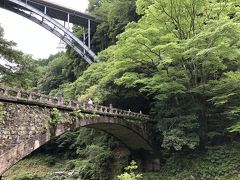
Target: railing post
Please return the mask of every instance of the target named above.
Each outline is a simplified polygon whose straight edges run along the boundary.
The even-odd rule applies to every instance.
[[[86,108],[86,103],[84,101],[82,105],[83,110],[87,109]]]
[[[94,111],[97,112],[98,110],[98,105],[95,104],[94,107]]]
[[[76,103],[76,107],[78,110],[80,106],[78,101],[74,102]]]
[[[40,94],[39,99],[39,101],[42,102],[43,100],[43,98]]]
[[[128,112],[128,116],[130,116],[131,110],[129,108]]]
[[[7,96],[8,94],[8,88],[5,88],[4,91],[4,96]]]
[[[28,97],[28,101],[29,99],[31,102],[32,98],[32,92],[30,92]]]
[[[108,113],[108,108],[106,106],[105,109],[104,113]]]
[[[64,97],[60,96],[58,98],[58,103],[56,104],[60,105],[63,105],[63,98]]]
[[[16,97],[19,98],[21,98],[21,91],[19,90],[18,89]]]
[[[70,100],[69,99],[68,107],[71,107],[72,105],[72,101]]]
[[[112,107],[113,108],[112,104],[110,104],[109,107],[110,110],[109,113],[113,113]]]
[[[100,110],[98,111],[103,112],[103,108],[104,107],[100,106]]]
[[[49,97],[48,102],[50,104],[52,104],[52,101],[51,97]]]

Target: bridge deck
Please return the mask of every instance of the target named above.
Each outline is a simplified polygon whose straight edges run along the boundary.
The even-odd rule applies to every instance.
[[[94,31],[99,23],[99,20],[95,17],[72,9],[55,4],[46,0],[19,0],[32,6],[43,12],[45,11],[45,6],[46,8],[46,14],[53,18],[67,22],[69,20],[70,23],[76,24],[86,28],[88,28],[88,20],[92,21],[91,22],[91,29]],[[1,0],[0,3],[0,7],[5,7],[3,8],[11,7],[11,2],[10,2],[7,0]],[[69,18],[68,16],[69,13]]]

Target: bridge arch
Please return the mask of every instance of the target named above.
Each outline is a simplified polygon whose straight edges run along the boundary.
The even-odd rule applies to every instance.
[[[47,14],[47,6],[42,6],[44,7],[43,11],[41,11],[42,7],[38,8],[39,4],[35,7],[27,2],[31,2],[31,0],[26,1],[18,0],[2,0],[0,3],[0,7],[10,11],[26,18],[46,29],[52,33],[63,41],[75,50],[88,64],[92,64],[95,59],[96,61],[96,56],[94,52],[90,49],[90,38],[91,34],[90,29],[91,23],[91,19],[88,19],[88,45],[86,45],[85,41],[83,41],[77,38],[69,29],[62,25]],[[68,13],[68,23],[69,21],[69,15]],[[86,17],[89,18],[90,16]],[[34,0],[33,3],[35,3]]]
[[[117,138],[131,150],[141,150],[152,153],[153,149],[147,139],[147,136],[144,131],[140,126],[129,123],[121,119],[115,117],[106,116],[102,117],[88,118],[79,119],[75,124],[75,127],[71,127],[71,129],[63,124],[57,126],[55,138],[67,132],[72,130],[76,130],[82,127],[91,128],[101,130]],[[8,169],[22,159],[48,142],[53,138],[49,131],[44,131],[21,143],[8,150],[0,155],[0,176]]]

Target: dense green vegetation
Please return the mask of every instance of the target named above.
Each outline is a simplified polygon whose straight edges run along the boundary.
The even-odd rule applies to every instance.
[[[134,172],[136,166],[128,166],[125,173],[120,176],[119,175],[119,179],[128,178],[127,180],[134,180],[129,177],[138,177],[142,174],[142,180],[171,180],[188,179],[192,176],[196,178],[203,177],[203,179],[210,180],[214,179],[225,180],[231,179],[232,180],[239,180],[240,153],[239,149],[240,147],[240,143],[232,143],[234,144],[219,146],[209,147],[209,150],[205,152],[196,152],[192,153],[180,152],[175,154],[168,158],[165,164],[160,172],[143,173]],[[9,170],[6,174],[7,177],[11,177],[13,179],[36,179],[36,177],[43,180],[47,178],[48,179],[55,177],[57,180],[56,172],[65,172],[60,179],[66,179],[64,178],[72,179],[81,177],[85,178],[87,174],[91,174],[92,172],[89,165],[87,161],[71,160],[62,160],[62,158],[46,155],[36,155],[22,161]],[[75,169],[75,173],[71,175],[67,174],[71,172],[71,168]],[[95,166],[96,170],[98,171],[98,166]],[[129,168],[133,168],[130,171]]]
[[[93,50],[98,53],[99,62],[89,66],[71,49],[67,46],[67,51],[51,56],[47,59],[35,61],[29,56],[12,49],[14,43],[3,39],[3,29],[0,30],[0,55],[12,64],[0,65],[1,82],[11,86],[17,86],[34,90],[53,95],[63,94],[66,98],[85,99],[91,98],[94,102],[107,105],[111,103],[116,107],[149,113],[156,123],[152,131],[157,150],[161,152],[162,167],[161,174],[161,179],[189,179],[191,175],[208,179],[239,179],[239,143],[233,141],[239,141],[240,120],[240,2],[235,0],[101,0],[89,0],[89,13],[99,16],[102,21],[95,33],[93,39]],[[111,165],[116,163],[112,154],[115,148],[120,147],[119,142],[103,133],[92,130],[84,129],[73,133],[68,133],[39,150],[37,154],[45,153],[54,158],[55,153],[65,159],[75,171],[77,176],[83,179],[110,179],[119,172],[126,163],[112,167]],[[77,36],[82,37],[82,28],[75,26],[74,31]],[[150,180],[156,175],[149,175]]]

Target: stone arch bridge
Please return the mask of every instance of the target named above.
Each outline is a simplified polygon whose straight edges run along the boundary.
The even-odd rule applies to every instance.
[[[75,130],[81,127],[88,127],[102,130],[116,137],[127,146],[130,150],[137,151],[141,150],[150,154],[153,150],[150,142],[146,124],[145,122],[150,119],[148,116],[141,113],[136,113],[115,108],[97,105],[89,105],[85,102],[74,101],[70,100],[65,100],[61,97],[52,97],[29,91],[5,87],[0,87],[0,175],[2,175],[6,170],[42,145],[48,142],[53,136],[58,136],[68,131]],[[54,135],[51,133],[51,129],[49,125],[49,120],[51,120],[53,108],[57,108],[60,115],[60,121],[54,126]],[[156,161],[150,161],[147,166],[153,166],[147,168],[156,169]],[[81,117],[75,116],[70,112],[78,112],[81,108]]]

